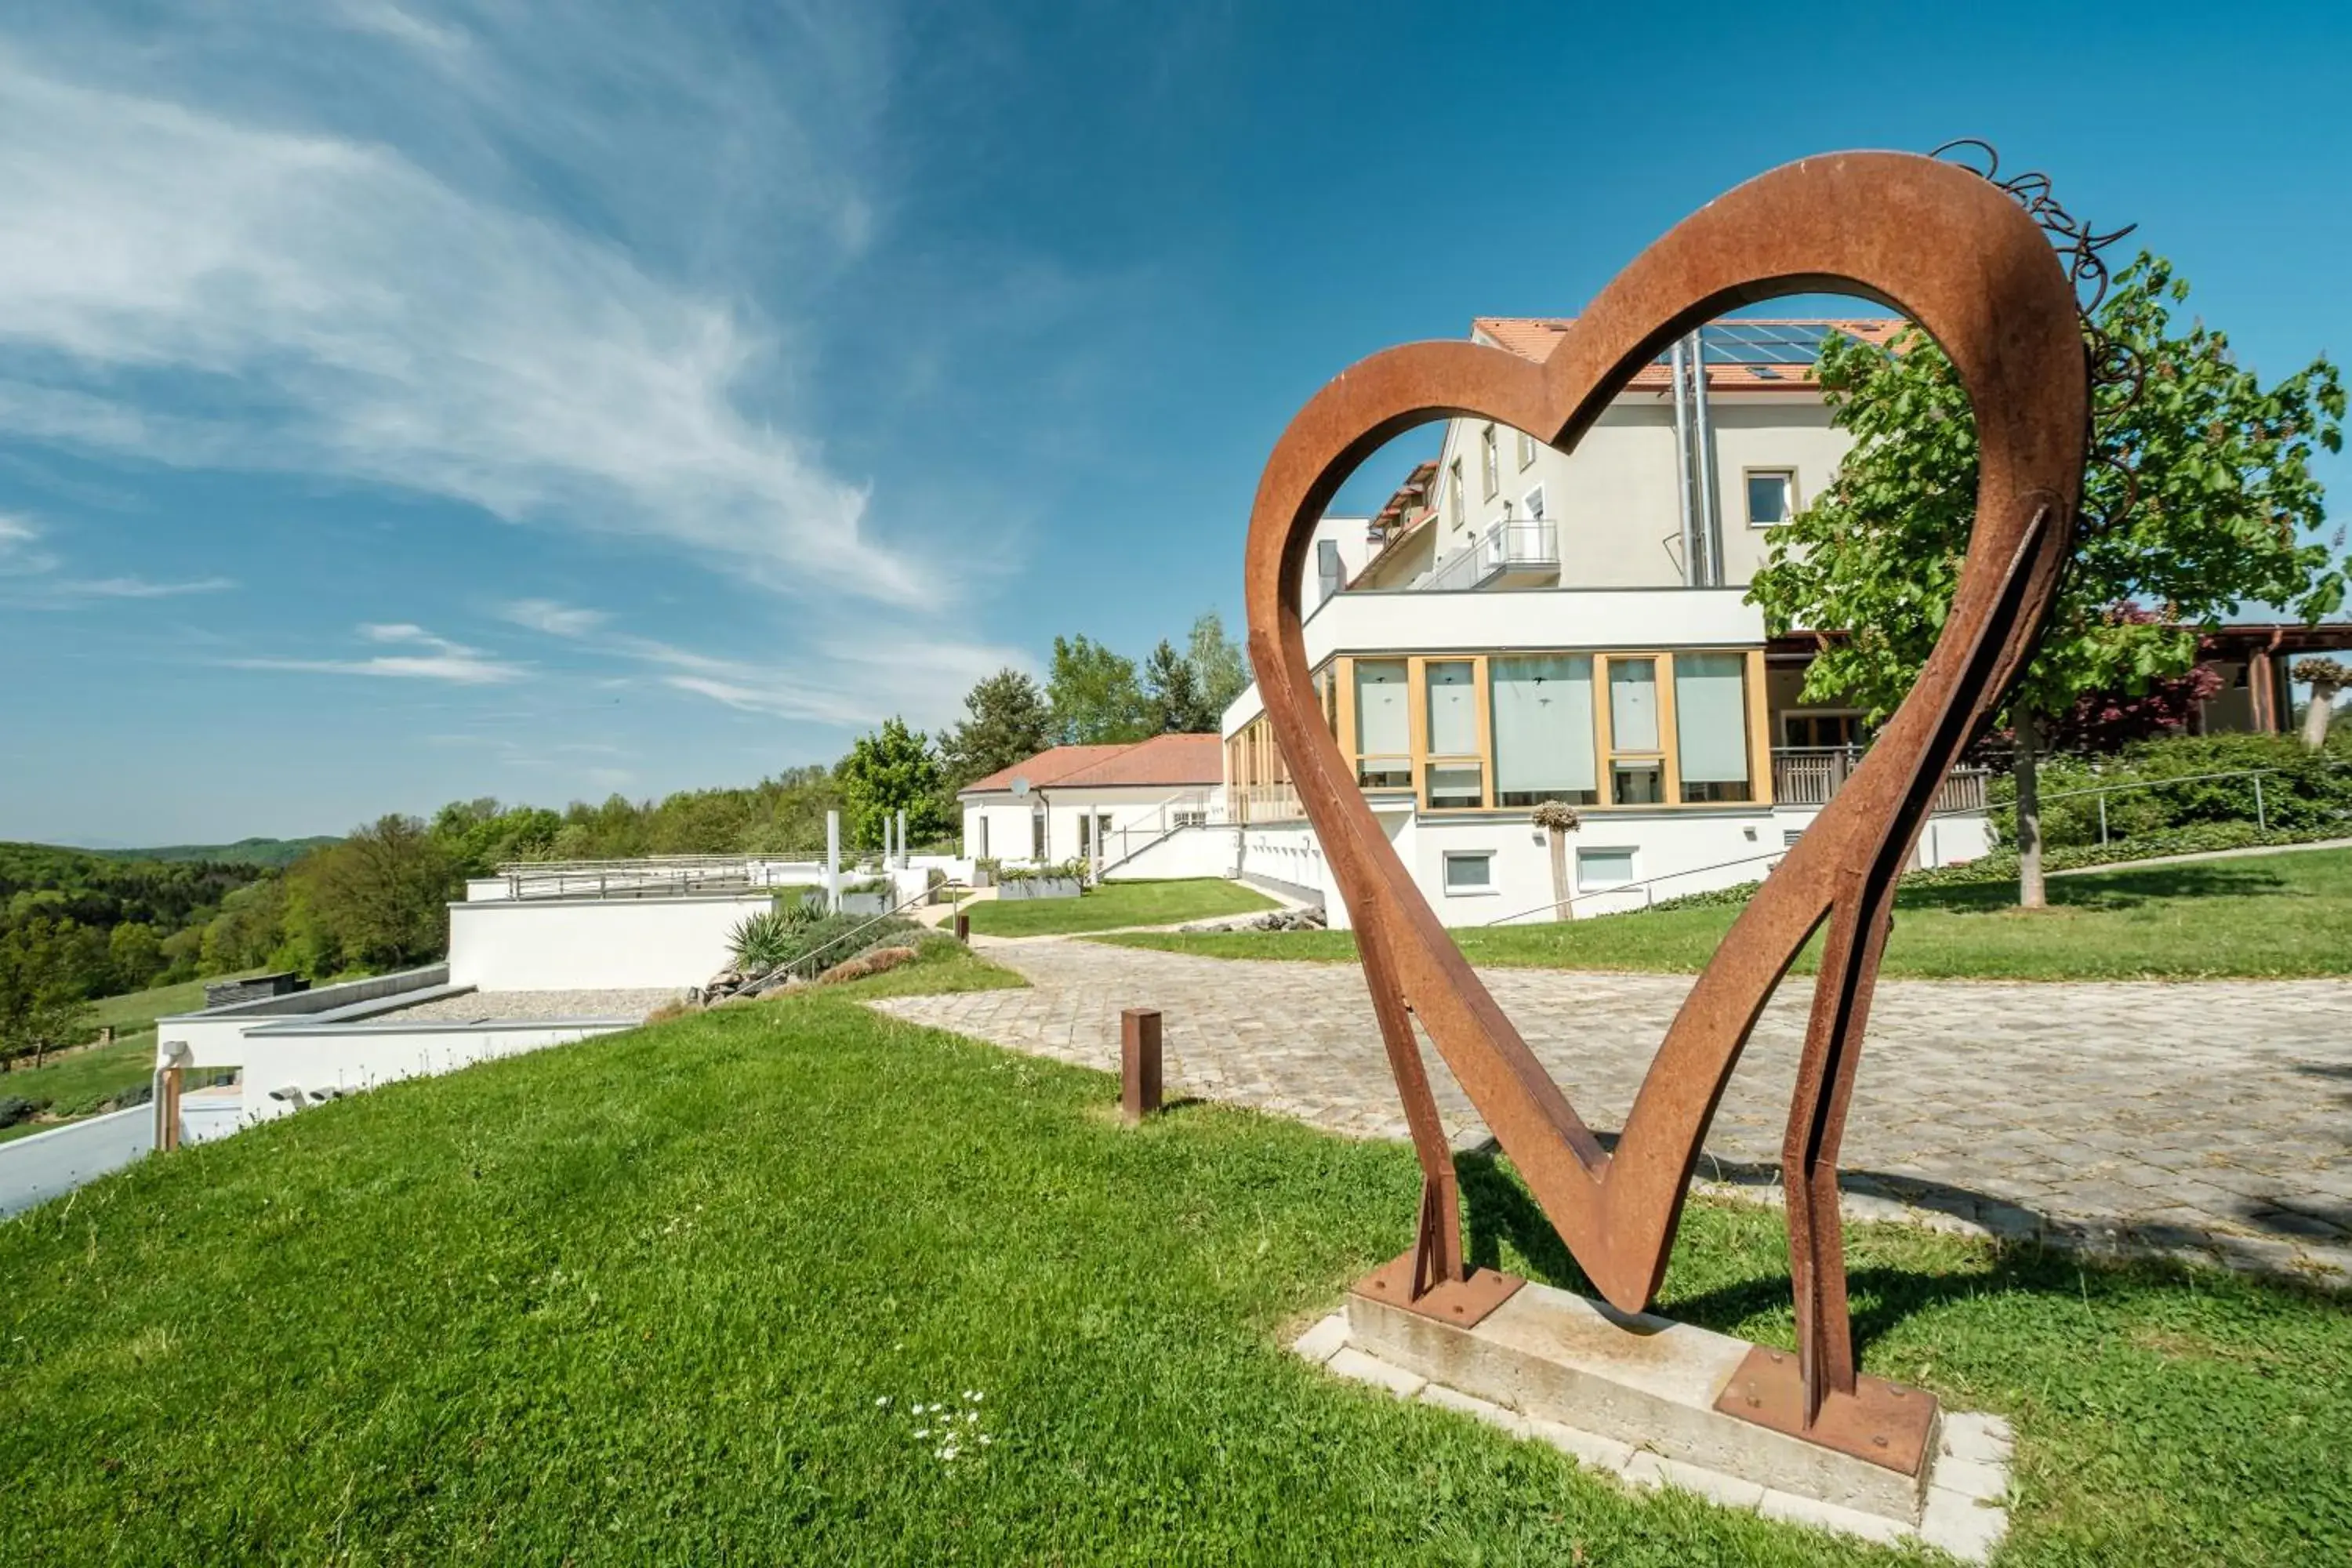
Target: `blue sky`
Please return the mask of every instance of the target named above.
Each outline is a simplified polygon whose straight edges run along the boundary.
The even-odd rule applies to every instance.
[[[2197,284],[2194,305],[2268,374],[2346,352],[2352,190],[2342,165],[2352,30],[2342,6],[1443,6],[772,5],[515,6],[404,0],[145,0],[0,19],[0,838],[133,843],[314,833],[477,794],[542,803],[731,783],[840,753],[850,735],[892,711],[934,729],[975,679],[1006,663],[1041,671],[1054,633],[1087,632],[1136,656],[1213,607],[1238,627],[1240,538],[1259,465],[1296,405],[1354,358],[1402,340],[1461,334],[1474,313],[1570,313],[1644,242],[1725,186],[1805,153],[1988,136],[2101,225],[2132,221]],[[1354,489],[1375,503],[1401,458],[1393,450]]]

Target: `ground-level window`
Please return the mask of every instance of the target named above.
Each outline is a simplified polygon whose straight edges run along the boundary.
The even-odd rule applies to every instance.
[[[1754,798],[1750,778],[1745,655],[1736,653],[1679,653],[1674,657],[1675,704],[1682,798],[1686,802],[1745,802]]]
[[[1034,808],[1031,816],[1032,841],[1031,858],[1043,863],[1046,858],[1048,837],[1047,828],[1047,817],[1045,810],[1042,807]]]
[[[1597,890],[1624,886],[1635,880],[1635,850],[1631,847],[1580,847],[1577,851],[1578,885],[1581,890]]]
[[[1525,807],[1549,798],[1580,805],[1599,801],[1593,741],[1592,659],[1589,655],[1496,657],[1490,660],[1490,702],[1498,805]]]
[[[1412,786],[1407,661],[1403,659],[1359,659],[1354,662],[1357,710],[1358,781],[1364,789],[1404,789]]]
[[[1749,469],[1746,475],[1748,517],[1750,527],[1769,527],[1787,522],[1793,514],[1795,499],[1793,469]]]
[[[1484,893],[1494,891],[1491,864],[1493,857],[1492,852],[1446,852],[1444,856],[1444,886],[1447,895]]]

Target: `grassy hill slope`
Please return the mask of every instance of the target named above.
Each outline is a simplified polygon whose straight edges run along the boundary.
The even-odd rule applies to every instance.
[[[295,838],[247,837],[229,844],[163,846],[152,847],[80,851],[113,860],[194,861],[278,868],[287,867],[313,849],[341,842],[335,835]]]
[[[0,1562],[1283,1562],[1832,1564],[1895,1557],[1674,1493],[1640,1498],[1470,1419],[1344,1384],[1286,1353],[1280,1342],[1408,1238],[1419,1185],[1411,1151],[1194,1102],[1132,1132],[1116,1124],[1110,1079],[898,1023],[824,994],[735,1008],[381,1090],[138,1166],[0,1226]],[[1866,1363],[2016,1421],[2019,1497],[2004,1563],[2338,1563],[2352,1555],[2352,1384],[2314,1370],[2352,1363],[2352,1314],[2247,1279],[2121,1271],[1903,1228],[1855,1226],[1848,1241]],[[1692,1204],[1664,1309],[1727,1331],[1788,1342],[1789,1291],[1780,1216],[1764,1209]],[[1474,1257],[1546,1278],[1574,1280],[1544,1225],[1496,1166],[1465,1164]]]

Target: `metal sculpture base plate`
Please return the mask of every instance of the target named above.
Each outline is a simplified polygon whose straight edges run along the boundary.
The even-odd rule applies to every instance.
[[[1365,1354],[1475,1399],[1764,1488],[1864,1512],[1906,1528],[1919,1524],[1937,1447],[1938,1414],[1932,1397],[1914,1389],[1888,1398],[1885,1384],[1864,1380],[1871,1392],[1807,1437],[1795,1430],[1795,1356],[1652,1315],[1622,1313],[1585,1297],[1532,1282],[1518,1282],[1472,1322],[1401,1300],[1402,1290],[1357,1288],[1346,1302],[1347,1342]],[[1363,1283],[1371,1286],[1399,1267],[1392,1262]],[[1887,1406],[1901,1406],[1906,1420],[1888,1418]]]
[[[1937,1418],[1937,1400],[1926,1391],[1861,1374],[1853,1395],[1830,1394],[1810,1432],[1802,1424],[1803,1385],[1796,1354],[1759,1346],[1753,1348],[1716,1402],[1718,1412],[1827,1447],[1907,1476],[1919,1475],[1927,1458]]]
[[[1417,1255],[1410,1250],[1375,1270],[1354,1287],[1356,1293],[1462,1328],[1474,1327],[1498,1308],[1527,1282],[1518,1277],[1486,1268],[1471,1268],[1461,1281],[1442,1281],[1416,1299],[1411,1295]]]

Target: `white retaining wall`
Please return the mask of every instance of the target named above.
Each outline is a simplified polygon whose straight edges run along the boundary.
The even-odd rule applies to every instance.
[[[274,1098],[274,1091],[299,1089],[309,1101],[320,1091],[357,1092],[398,1080],[448,1072],[480,1062],[525,1053],[636,1026],[634,1019],[520,1020],[472,1023],[401,1022],[395,1013],[379,1024],[278,1025],[255,1030],[245,1037],[240,1126],[291,1114],[299,1108],[291,1098]]]
[[[769,893],[660,899],[502,900],[451,904],[450,983],[489,991],[660,988],[698,986],[728,963],[730,932],[744,918],[772,906]]]

